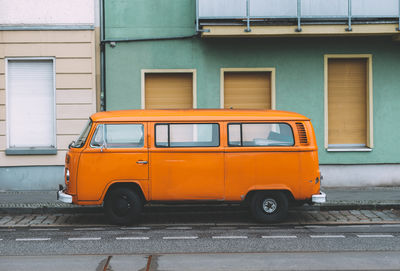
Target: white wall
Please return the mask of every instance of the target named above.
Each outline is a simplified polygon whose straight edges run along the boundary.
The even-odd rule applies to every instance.
[[[322,186],[325,187],[358,187],[381,186],[400,186],[400,165],[396,164],[380,164],[374,165],[320,165],[321,174],[323,175]]]
[[[0,0],[0,25],[18,25],[22,24],[29,25],[95,25],[95,0]]]

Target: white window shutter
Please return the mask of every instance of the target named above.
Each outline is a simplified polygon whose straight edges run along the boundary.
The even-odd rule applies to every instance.
[[[43,148],[50,148],[55,147],[55,96],[54,69],[53,60],[12,60],[8,60],[7,77],[8,124],[9,138],[9,148],[28,148],[32,147]]]

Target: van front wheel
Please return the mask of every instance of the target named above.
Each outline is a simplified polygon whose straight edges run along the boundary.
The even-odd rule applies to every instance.
[[[271,222],[278,222],[283,220],[287,216],[288,210],[288,200],[285,194],[279,191],[272,191],[264,192],[256,192],[252,198],[250,208],[251,208],[251,212],[254,218],[260,222],[266,223]]]
[[[132,190],[127,188],[120,187],[114,189],[108,194],[106,199],[104,203],[104,207],[105,213],[111,224],[125,225],[129,225],[134,223],[138,218],[141,212],[142,208],[142,202],[138,194]]]

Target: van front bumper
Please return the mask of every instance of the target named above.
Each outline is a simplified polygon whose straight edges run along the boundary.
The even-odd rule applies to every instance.
[[[58,200],[65,203],[72,203],[72,196],[68,194],[64,193],[62,186],[60,186],[60,190],[57,193],[57,200]]]
[[[325,203],[326,201],[326,195],[325,193],[321,191],[319,194],[312,195],[312,203]]]

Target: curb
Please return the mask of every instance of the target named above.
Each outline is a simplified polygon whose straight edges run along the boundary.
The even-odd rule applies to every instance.
[[[5,204],[0,206],[0,214],[10,214],[8,215],[17,214],[80,214],[103,213],[103,209],[102,206],[64,206],[36,204]],[[335,203],[308,205],[293,208],[292,210],[303,211],[329,211],[352,210],[389,210],[391,209],[400,210],[400,203],[346,203],[340,202],[342,203]],[[231,211],[247,211],[245,208],[239,205],[200,205],[196,204],[192,205],[170,205],[155,204],[146,206],[145,209],[149,209],[153,212],[171,212],[172,209],[175,212],[200,211],[205,212],[216,211],[220,212]]]
[[[334,204],[331,203],[329,204],[320,205],[318,209],[326,211],[333,210],[377,210],[400,209],[400,203],[368,203],[364,204],[350,203],[346,203]],[[317,207],[319,206],[314,206]]]
[[[103,212],[103,208],[98,206],[92,207],[50,207],[45,206],[41,207],[0,207],[0,214],[16,215],[23,214],[82,214],[101,213]]]

